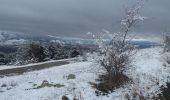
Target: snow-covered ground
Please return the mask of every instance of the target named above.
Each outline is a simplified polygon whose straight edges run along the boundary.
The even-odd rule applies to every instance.
[[[77,98],[81,98],[81,100],[122,100],[122,96],[127,93],[129,94],[134,92],[129,92],[129,89],[135,90],[137,92],[144,95],[151,94],[159,93],[159,88],[161,85],[165,85],[168,75],[168,69],[163,67],[162,53],[162,49],[158,48],[156,48],[142,49],[138,51],[136,55],[134,56],[134,60],[133,64],[135,68],[136,69],[129,69],[129,76],[134,80],[134,84],[128,85],[123,88],[118,89],[114,92],[110,94],[107,96],[96,96],[95,91],[95,89],[88,83],[90,82],[94,82],[97,77],[101,72],[98,65],[94,63],[89,61],[85,62],[81,62],[73,63],[69,64],[38,71],[30,72],[23,74],[24,75],[15,76],[0,78],[0,99],[3,100],[61,100],[62,96],[65,95],[69,97],[72,100],[75,95]],[[47,87],[36,88],[41,85],[44,80],[48,81],[50,85],[51,84],[57,84],[61,86],[53,87],[54,86],[49,87],[45,86]],[[71,75],[75,75],[75,78],[69,79],[70,74]]]
[[[170,68],[163,66],[165,64],[165,60],[163,58],[163,51],[161,47],[157,47],[155,48],[143,49],[139,50],[139,51],[134,57],[135,60],[134,60],[133,64],[136,69],[132,71],[130,75],[135,83],[129,88],[133,88],[137,93],[149,98],[150,97],[156,96],[156,94],[160,94],[161,92],[160,90],[161,86],[166,86],[166,82],[168,81],[168,78],[170,74]]]

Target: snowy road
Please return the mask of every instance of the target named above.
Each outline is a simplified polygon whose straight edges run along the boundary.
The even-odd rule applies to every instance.
[[[69,64],[69,60],[60,60],[58,61],[48,62],[35,64],[31,65],[24,66],[13,68],[1,69],[0,72],[0,76],[3,76],[1,77],[6,76],[19,75],[24,73],[27,72],[38,70],[43,70],[41,69],[49,68],[57,66],[66,65],[64,64]]]

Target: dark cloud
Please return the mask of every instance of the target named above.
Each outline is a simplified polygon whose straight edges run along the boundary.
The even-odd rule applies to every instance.
[[[103,29],[107,29],[112,31],[116,31],[118,30],[120,20],[122,17],[126,8],[131,6],[135,0],[0,0],[0,30],[5,30],[22,32],[32,34],[50,34],[62,36],[79,36],[89,31],[95,32]],[[165,27],[169,28],[170,18],[170,14],[169,10],[170,0],[148,0],[145,5],[145,7],[142,11],[144,16],[149,17],[149,19],[138,26],[136,31],[143,33],[149,32],[157,34],[161,33],[165,28]]]

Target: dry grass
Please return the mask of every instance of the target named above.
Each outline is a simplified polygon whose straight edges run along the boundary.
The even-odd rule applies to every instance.
[[[114,91],[115,89],[119,88],[124,85],[130,82],[130,79],[125,75],[121,73],[118,74],[110,76],[109,74],[104,75],[100,75],[98,79],[96,80],[100,82],[98,83],[92,83],[93,87],[97,89],[96,94],[99,95],[104,95],[109,94],[109,93]]]

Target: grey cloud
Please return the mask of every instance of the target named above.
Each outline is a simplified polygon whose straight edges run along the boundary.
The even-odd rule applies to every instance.
[[[117,31],[119,28],[119,22],[123,15],[125,9],[133,4],[135,0],[0,0],[0,30],[5,30],[22,32],[31,34],[50,34],[62,36],[80,36],[89,31],[95,32],[103,29],[107,29],[111,31]],[[151,18],[139,25],[135,31],[142,32],[160,33],[165,27],[169,27],[170,19],[170,14],[169,10],[170,0],[148,0],[143,11],[144,16]]]

